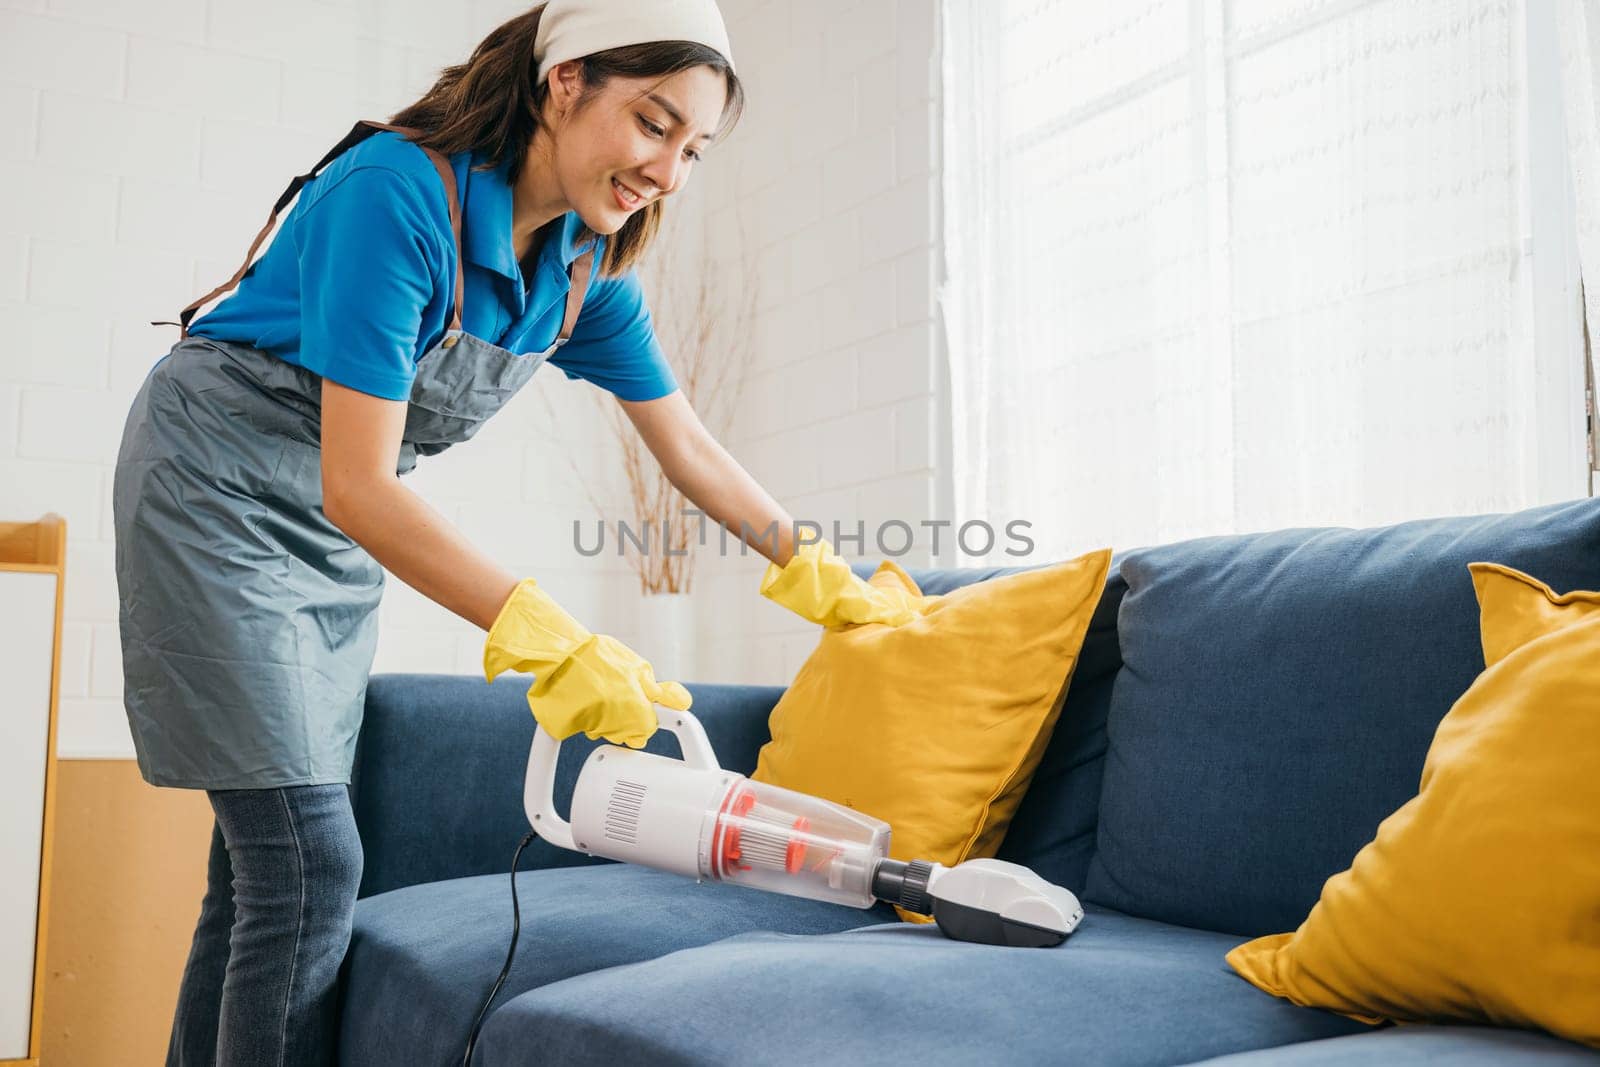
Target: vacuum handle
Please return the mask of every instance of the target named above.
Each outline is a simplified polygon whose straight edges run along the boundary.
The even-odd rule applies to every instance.
[[[562,743],[536,724],[525,781],[524,801],[525,811],[532,827],[540,837],[554,845],[577,852],[569,822],[557,815],[553,801],[553,788],[559,753]],[[698,768],[721,770],[702,723],[689,712],[658,707],[658,726],[677,736],[687,764]]]

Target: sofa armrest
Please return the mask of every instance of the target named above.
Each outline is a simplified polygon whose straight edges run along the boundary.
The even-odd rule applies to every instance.
[[[351,782],[352,803],[365,854],[360,898],[409,885],[482,874],[507,873],[518,842],[530,827],[523,808],[523,784],[535,723],[526,703],[528,676],[506,675],[489,684],[473,675],[383,674],[370,678]],[[769,740],[768,717],[783,687],[691,684],[692,711],[701,721],[722,766],[748,775],[755,767],[759,750]],[[566,818],[578,770],[597,743],[579,734],[562,743],[554,790],[557,810]],[[520,870],[612,862],[561,849],[537,838],[522,852]],[[681,759],[676,736],[660,729],[644,750]]]

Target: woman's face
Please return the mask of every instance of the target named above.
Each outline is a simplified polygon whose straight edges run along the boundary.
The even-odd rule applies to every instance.
[[[705,66],[693,67],[664,79],[611,78],[580,110],[573,107],[582,88],[579,63],[575,62],[552,69],[548,107],[566,110],[552,126],[552,168],[561,198],[596,234],[615,234],[633,213],[683,187],[721,117],[727,87],[722,75]]]

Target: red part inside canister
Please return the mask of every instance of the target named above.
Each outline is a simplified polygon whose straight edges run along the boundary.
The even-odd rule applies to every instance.
[[[801,869],[806,849],[803,838],[809,827],[809,821],[808,817],[800,816],[794,823],[795,836],[788,843],[785,860],[786,871],[791,874],[797,873]]]
[[[736,866],[740,869],[749,870],[748,865],[736,863],[743,856],[740,845],[741,831],[737,818],[719,820],[723,831],[715,854],[717,873],[723,875]],[[754,806],[756,799],[753,791],[745,790],[735,795],[731,805],[724,809],[724,814],[731,814],[736,817],[742,817]]]

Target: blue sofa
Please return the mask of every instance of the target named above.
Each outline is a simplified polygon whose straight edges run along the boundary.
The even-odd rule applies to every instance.
[[[1600,588],[1600,500],[1581,500],[1508,514],[1425,520],[1376,529],[1299,529],[1197,540],[1118,553],[1052,740],[1000,853],[1077,892],[1087,908],[1082,927],[1057,949],[1009,949],[948,941],[934,926],[899,923],[886,905],[860,910],[690,880],[530,843],[517,878],[522,924],[516,962],[485,1023],[474,1059],[485,1067],[521,1064],[967,1064],[972,1063],[1221,1064],[1600,1063],[1600,1053],[1533,1031],[1457,1026],[1372,1027],[1265,995],[1231,972],[1223,955],[1247,938],[1296,928],[1329,876],[1345,868],[1385,816],[1414,794],[1435,725],[1483,667],[1469,561],[1492,560],[1525,570],[1560,590]],[[524,702],[527,679],[382,674],[371,679],[352,792],[365,852],[364,879],[341,985],[340,1062],[373,1066],[459,1064],[469,1026],[503,963],[511,931],[510,858],[527,825],[520,796],[533,723]],[[780,688],[691,684],[695,706],[724,767],[753,770]],[[1024,569],[912,571],[930,594]],[[556,784],[562,814],[580,763],[594,744],[580,736],[563,746]],[[661,731],[647,747],[677,757],[676,739]]]

